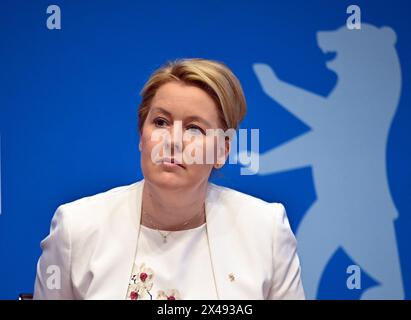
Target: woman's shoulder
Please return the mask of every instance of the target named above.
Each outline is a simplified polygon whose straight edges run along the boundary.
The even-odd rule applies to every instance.
[[[112,188],[107,190],[90,196],[86,196],[68,203],[63,204],[63,206],[72,208],[76,207],[89,206],[103,204],[107,204],[107,201],[114,201],[128,196],[142,186],[142,180],[128,185],[126,185]]]
[[[81,198],[77,200],[63,204],[58,207],[57,211],[67,216],[72,225],[76,226],[81,225],[81,229],[93,226],[98,228],[99,222],[106,221],[109,219],[112,214],[117,214],[125,211],[136,197],[140,188],[142,187],[142,181],[139,181],[132,184],[113,188],[103,192]]]
[[[285,214],[285,208],[283,204],[279,202],[269,202],[254,196],[237,190],[212,183],[210,183],[210,198],[214,199],[218,203],[223,206],[229,211],[237,214],[246,218],[269,220],[271,221],[277,217],[281,219]]]
[[[285,241],[292,241],[289,243],[295,243],[295,238],[292,232],[284,205],[278,202],[271,203],[259,198],[237,190],[213,184],[210,184],[210,193],[209,197],[214,206],[218,208],[215,212],[214,219],[219,222],[216,224],[235,226],[231,231],[240,235],[244,241],[247,239],[252,242],[265,243],[274,237],[278,237]]]

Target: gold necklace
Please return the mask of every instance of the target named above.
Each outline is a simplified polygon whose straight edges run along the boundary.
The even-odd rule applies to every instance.
[[[160,229],[158,225],[159,224],[154,223],[152,218],[150,214],[148,214],[143,208],[142,211],[146,218],[147,217],[150,223],[162,237],[163,239],[163,243],[167,243],[167,237],[172,231],[166,232],[168,233],[163,233]],[[181,225],[181,229],[182,228],[186,227],[189,223],[199,216],[204,213],[204,206],[203,204],[202,210],[196,215],[192,217]]]

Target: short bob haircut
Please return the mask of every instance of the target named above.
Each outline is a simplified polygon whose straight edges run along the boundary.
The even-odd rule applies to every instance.
[[[207,92],[214,101],[218,109],[220,121],[223,129],[237,129],[239,124],[246,114],[246,103],[243,91],[240,82],[232,72],[225,64],[216,61],[197,58],[183,59],[169,62],[155,71],[150,77],[142,89],[141,94],[142,100],[138,108],[139,128],[141,134],[143,127],[151,106],[151,102],[157,91],[161,86],[169,82],[176,81],[181,81],[185,84],[195,86]]]

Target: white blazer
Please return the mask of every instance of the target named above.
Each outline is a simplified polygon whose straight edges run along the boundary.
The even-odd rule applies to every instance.
[[[144,179],[129,186],[119,187],[106,192],[65,204],[58,208],[52,220],[50,233],[41,243],[42,253],[37,266],[37,274],[34,293],[34,299],[125,299],[134,262],[140,225],[142,194]],[[215,274],[218,297],[222,299],[304,299],[304,293],[300,276],[300,265],[296,250],[296,240],[290,228],[284,206],[278,203],[270,203],[234,190],[209,183],[205,204],[207,227],[210,246],[210,253]]]

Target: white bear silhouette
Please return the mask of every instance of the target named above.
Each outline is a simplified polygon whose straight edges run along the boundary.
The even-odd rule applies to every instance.
[[[397,34],[389,27],[378,28],[363,22],[361,30],[349,30],[344,26],[337,30],[317,33],[317,41],[323,52],[336,52],[336,58],[326,63],[327,67],[337,73],[338,80],[334,88],[326,98],[281,81],[267,64],[256,63],[253,67],[265,93],[309,126],[311,131],[260,155],[259,175],[265,175],[306,166],[312,167],[317,199],[304,217],[297,231],[304,287],[308,298],[316,298],[320,279],[326,265],[337,248],[342,247],[359,266],[381,284],[366,290],[361,299],[404,299],[404,294],[394,224],[397,214],[388,186],[386,164],[386,149],[388,134],[399,100],[401,89],[401,69],[395,46]]]

